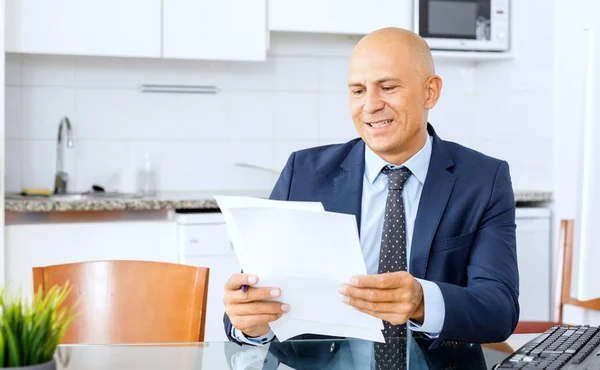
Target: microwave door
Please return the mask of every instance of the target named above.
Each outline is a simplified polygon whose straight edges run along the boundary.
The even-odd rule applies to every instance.
[[[422,1],[419,30],[419,34],[423,37],[430,38],[472,40],[490,40],[490,5],[489,0],[483,2],[477,1],[435,0],[429,0],[427,1]]]
[[[419,0],[415,9],[415,24],[416,32],[426,40],[432,49],[461,50],[505,50],[506,46],[498,43],[494,38],[493,25],[502,26],[509,16],[503,11],[505,0],[451,0]],[[500,7],[500,17],[496,14]]]

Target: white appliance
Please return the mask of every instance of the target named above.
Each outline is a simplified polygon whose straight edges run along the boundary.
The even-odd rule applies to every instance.
[[[207,307],[205,329],[205,341],[227,341],[223,326],[224,305],[223,300],[225,282],[232,274],[242,272],[228,235],[224,218],[221,212],[212,212],[208,213],[176,213],[175,217],[178,231],[178,263],[210,268]]]
[[[509,0],[415,0],[414,7],[414,31],[425,39],[431,49],[440,50],[487,51],[508,51],[510,35],[510,17]]]
[[[520,321],[551,321],[552,263],[552,255],[551,230],[551,212],[550,208],[516,207],[516,225],[517,253],[519,273],[519,282]]]

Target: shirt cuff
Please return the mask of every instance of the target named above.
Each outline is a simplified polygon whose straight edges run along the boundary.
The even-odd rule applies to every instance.
[[[432,282],[420,279],[415,279],[421,284],[424,298],[424,321],[421,325],[411,320],[408,321],[408,328],[411,330],[424,333],[431,338],[437,338],[439,335],[443,327],[445,316],[445,305],[442,293],[438,285]]]
[[[267,334],[259,337],[248,338],[244,333],[232,326],[232,330],[231,335],[235,338],[244,343],[252,345],[263,345],[268,343],[272,341],[275,337],[275,336],[271,329]]]

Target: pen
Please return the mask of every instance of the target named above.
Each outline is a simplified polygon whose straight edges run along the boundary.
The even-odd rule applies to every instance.
[[[249,276],[248,278],[248,282],[251,284],[255,284],[257,281],[257,277],[255,276]],[[240,286],[243,293],[247,293],[246,292],[248,289],[248,285],[244,284]]]

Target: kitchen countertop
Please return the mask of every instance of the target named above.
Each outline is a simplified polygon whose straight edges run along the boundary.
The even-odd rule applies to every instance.
[[[515,199],[517,203],[538,203],[549,202],[553,200],[553,196],[552,192],[548,191],[523,190],[515,190]]]
[[[237,191],[230,190],[225,191],[179,192],[161,192],[151,197],[109,197],[74,199],[54,199],[50,197],[22,197],[18,199],[5,198],[5,211],[18,213],[43,212],[88,211],[145,211],[168,210],[217,210],[218,207],[213,195],[233,195],[268,198],[270,190],[245,191],[241,190]],[[552,193],[545,191],[523,191],[515,190],[515,196],[517,203],[535,203],[552,201]]]
[[[5,212],[16,212],[20,213],[37,212],[95,211],[147,211],[170,210],[218,210],[217,204],[213,197],[215,195],[260,197],[269,198],[270,191],[247,191],[236,191],[231,190],[225,191],[179,192],[160,192],[152,196],[111,196],[75,198],[69,199],[38,196],[26,197],[5,197]]]

